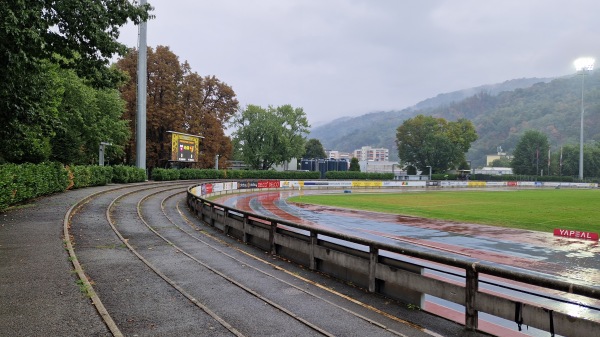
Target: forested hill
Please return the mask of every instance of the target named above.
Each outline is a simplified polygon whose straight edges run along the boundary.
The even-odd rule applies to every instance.
[[[444,118],[448,120],[466,118],[472,121],[476,128],[479,138],[473,145],[467,156],[475,167],[484,165],[486,155],[495,153],[498,146],[511,153],[523,132],[530,129],[538,130],[547,134],[553,150],[567,144],[578,144],[579,139],[581,104],[581,76],[575,74],[549,81],[543,79],[535,81],[536,79],[509,81],[503,83],[522,81],[531,85],[507,91],[495,92],[488,86],[481,87],[475,94],[461,100],[450,103],[433,104],[429,101],[429,108],[416,108],[424,105],[420,103],[414,107],[396,111],[370,113],[359,117],[338,120],[314,129],[308,137],[320,139],[325,148],[349,152],[362,146],[386,147],[390,149],[390,156],[396,158],[395,135],[396,128],[406,119],[421,114]],[[594,72],[585,76],[585,141],[600,140],[600,73]],[[460,97],[457,93],[446,94]]]

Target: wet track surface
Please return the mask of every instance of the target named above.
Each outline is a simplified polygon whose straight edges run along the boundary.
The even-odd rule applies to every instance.
[[[600,245],[595,241],[585,241],[554,236],[550,233],[546,233],[473,224],[467,224],[380,213],[340,209],[323,206],[287,203],[286,199],[301,192],[266,192],[225,197],[216,201],[225,205],[247,211],[309,225],[327,227],[355,235],[386,241],[400,240],[442,249],[446,251],[490,261],[509,265],[552,275],[580,280],[592,285],[600,284]]]
[[[216,202],[242,210],[312,226],[325,227],[353,235],[390,243],[396,242],[411,243],[439,250],[443,254],[447,253],[460,255],[525,269],[563,279],[571,279],[585,282],[590,285],[600,284],[600,247],[596,241],[585,241],[567,238],[556,237],[551,233],[546,233],[481,225],[459,223],[380,213],[333,208],[324,206],[288,203],[286,199],[292,196],[314,193],[341,193],[329,191],[284,191],[280,192],[265,192],[234,195],[219,198]],[[425,308],[440,315],[450,307],[448,315],[459,321],[462,319],[460,306],[429,298]],[[589,310],[566,304],[562,308],[568,308],[578,315],[586,316],[596,320],[600,320],[599,310]],[[487,290],[502,293],[509,297],[521,298],[529,296],[504,290],[492,285],[482,285]],[[600,301],[584,300],[566,295],[558,295],[554,295],[590,305],[594,308],[600,308]],[[451,278],[433,270],[426,271],[432,277]],[[430,264],[433,269],[440,267]],[[542,299],[537,303],[545,303]],[[535,331],[530,335],[538,335]],[[493,278],[486,279],[493,282]]]

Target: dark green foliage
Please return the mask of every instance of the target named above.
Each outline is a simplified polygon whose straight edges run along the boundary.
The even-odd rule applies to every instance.
[[[312,180],[319,179],[321,173],[317,172],[291,171],[256,170],[225,170],[203,169],[163,169],[157,168],[152,171],[152,179],[156,181],[184,180],[205,179],[226,179],[230,180],[243,179],[270,179],[293,180]]]
[[[513,158],[511,162],[511,166],[515,174],[530,175],[540,175],[540,169],[544,169],[548,160],[548,153],[549,145],[547,136],[539,131],[533,130],[527,130],[519,141],[515,149]]]
[[[406,172],[407,170],[407,175],[417,175],[417,168],[411,165],[409,165],[408,167],[407,165]]]
[[[125,183],[142,182],[146,180],[146,173],[144,169],[137,168],[130,166],[118,165],[113,167],[113,182],[118,183]]]
[[[73,173],[73,189],[81,188],[93,186],[104,186],[112,181],[113,169],[111,166],[72,166],[68,168]]]
[[[312,138],[307,141],[305,145],[305,152],[303,156],[303,158],[316,158],[320,159],[327,158],[325,151],[321,142],[317,139]]]
[[[304,145],[306,141],[305,136],[308,132],[309,125],[305,114],[302,108],[294,108],[290,105],[264,108],[254,105],[248,105],[245,110],[241,111],[236,115],[231,125],[238,129],[233,133],[233,141],[236,153],[247,165],[256,170],[269,170],[272,166],[289,161],[293,158],[300,158],[305,151]]]
[[[98,149],[100,142],[108,142],[113,145],[106,147],[107,157],[114,158],[123,154],[123,146],[129,138],[128,122],[121,119],[124,109],[124,103],[118,91],[113,89],[95,89],[88,85],[72,71],[63,70],[59,72],[62,88],[64,92],[60,97],[60,102],[57,123],[54,129],[55,134],[50,141],[52,148],[51,160],[66,164],[85,165],[98,163]]]
[[[372,173],[352,171],[328,171],[325,175],[326,179],[339,180],[394,180],[394,173]]]
[[[133,167],[117,166],[112,167],[108,166],[73,166],[66,169],[61,163],[53,162],[47,162],[38,164],[27,163],[23,164],[6,164],[0,165],[0,212],[13,205],[42,196],[65,191],[70,188],[80,188],[92,186],[106,185],[112,181],[122,183],[141,182],[146,180],[145,170]],[[113,180],[113,169],[115,173]]]
[[[60,163],[43,163],[41,164],[21,164],[23,165],[10,164],[0,165],[0,211],[2,211],[10,205],[18,203],[41,196],[48,195],[53,193],[65,191],[69,185],[68,177],[68,173]]]
[[[350,162],[349,169],[349,171],[354,172],[360,172],[360,167],[359,162],[357,158],[353,157]]]
[[[154,168],[151,175],[153,180],[158,181],[166,181],[179,180],[181,171],[182,170],[172,169]]]
[[[505,157],[503,158],[493,160],[490,166],[493,167],[511,167],[511,160]]]
[[[40,162],[48,159],[50,154],[49,139],[54,135],[57,124],[57,109],[62,93],[57,83],[56,72],[58,68],[71,69],[95,88],[115,88],[123,75],[106,66],[115,53],[123,54],[127,48],[117,41],[120,27],[130,21],[139,22],[148,17],[149,6],[141,8],[129,1],[117,0],[77,1],[12,0],[0,2],[0,105],[0,162]]]
[[[406,121],[397,128],[396,139],[399,158],[403,164],[414,166],[423,171],[431,167],[435,173],[445,172],[450,169],[455,169],[465,162],[465,154],[477,137],[473,124],[465,119],[459,119],[455,122],[449,122],[442,118],[435,118],[431,116],[419,115]]]

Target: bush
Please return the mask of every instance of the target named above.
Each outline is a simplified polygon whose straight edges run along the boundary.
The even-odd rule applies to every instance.
[[[73,166],[69,168],[73,175],[73,189],[81,188],[93,186],[104,186],[112,181],[113,173],[113,168],[109,166]]]
[[[321,173],[317,172],[293,171],[252,170],[225,170],[203,169],[169,169],[155,168],[152,172],[152,179],[156,181],[184,180],[205,179],[266,179],[297,180],[308,180],[319,179]]]
[[[65,191],[69,183],[68,176],[68,171],[59,163],[43,163],[39,164],[20,164],[22,165],[8,164],[0,165],[0,211],[4,211],[8,206],[41,196],[48,195],[53,193]]]
[[[165,181],[178,180],[180,175],[179,170],[175,169],[154,168],[152,171],[152,179],[156,181]]]
[[[290,171],[236,170],[193,169],[169,169],[155,168],[152,172],[152,179],[156,181],[178,180],[209,179],[266,179],[296,180],[319,179],[320,173],[318,172]]]
[[[6,164],[0,165],[0,212],[6,210],[9,206],[38,197],[64,191],[71,187],[76,188],[105,185],[112,181],[122,183],[141,182],[146,180],[145,170],[133,167],[119,166],[112,167],[92,166],[74,166],[65,168],[62,164],[55,162],[37,164]]]
[[[394,173],[375,173],[352,171],[328,171],[325,175],[326,179],[339,180],[394,180]]]
[[[140,168],[128,166],[121,165],[113,166],[113,170],[112,181],[115,183],[125,183],[142,182],[146,180],[146,174],[145,170]]]

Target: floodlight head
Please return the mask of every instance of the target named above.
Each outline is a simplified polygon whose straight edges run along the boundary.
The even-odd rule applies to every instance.
[[[589,71],[593,70],[594,65],[595,61],[593,58],[585,57],[584,58],[580,58],[574,61],[574,64],[577,71]]]

